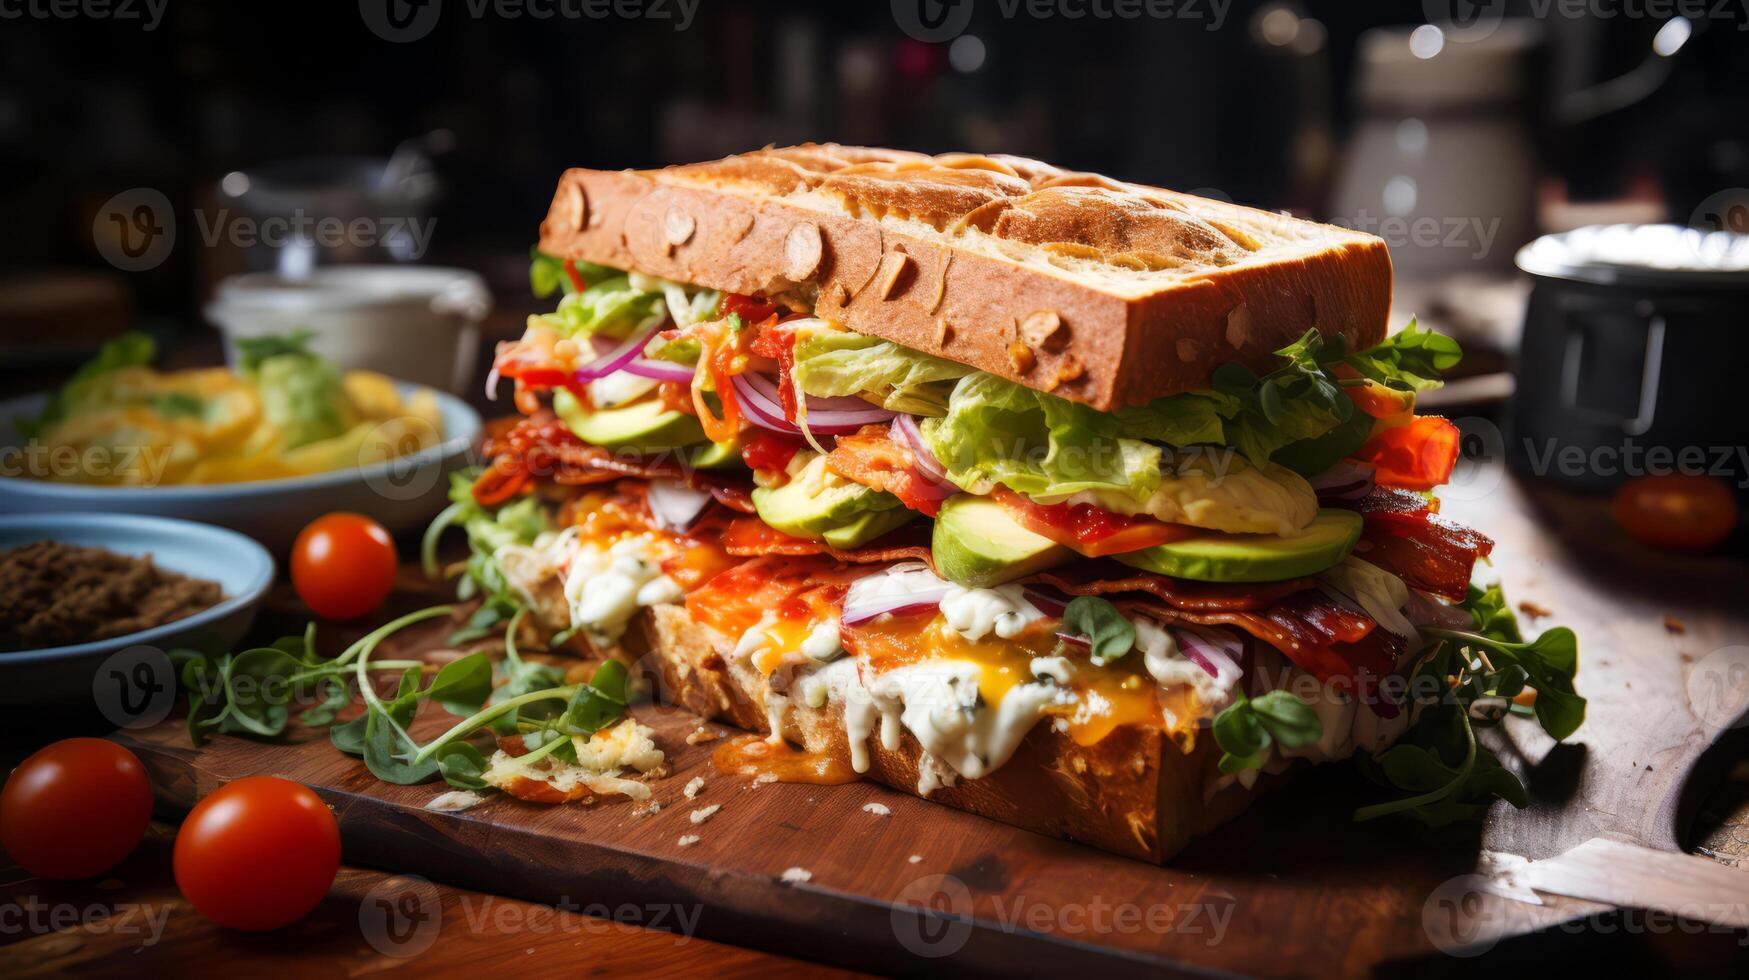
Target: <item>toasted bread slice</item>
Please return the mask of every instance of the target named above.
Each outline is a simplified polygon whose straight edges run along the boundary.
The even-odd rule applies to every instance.
[[[1046,723],[1034,726],[1009,762],[980,779],[949,779],[926,794],[930,800],[1042,834],[1073,839],[1108,851],[1158,863],[1178,852],[1192,837],[1203,834],[1236,815],[1277,776],[1263,775],[1250,789],[1234,783],[1207,797],[1205,791],[1216,775],[1219,752],[1212,739],[1202,738],[1186,753],[1158,726],[1124,725],[1093,745],[1084,747]],[[768,680],[743,659],[731,655],[733,640],[691,618],[682,605],[664,605],[641,616],[648,652],[644,661],[657,675],[660,696],[702,715],[754,732],[770,734],[772,722],[765,709]],[[810,752],[832,756],[840,766],[850,766],[850,738],[842,703],[830,702],[818,709],[796,702],[780,716],[784,738]],[[906,731],[897,751],[884,748],[879,737],[870,738],[868,779],[917,795],[924,776],[921,745]]]
[[[1362,348],[1383,339],[1391,292],[1391,266],[1385,243],[1377,237],[1283,215],[1006,156],[928,155],[881,149],[814,144],[756,151],[710,162],[649,171],[567,170],[540,231],[544,252],[722,290],[778,297],[836,323],[1106,410],[1208,385],[1212,370],[1227,361],[1267,370],[1274,352],[1312,327]]]

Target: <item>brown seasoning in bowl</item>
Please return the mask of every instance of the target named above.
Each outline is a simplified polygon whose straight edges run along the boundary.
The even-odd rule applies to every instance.
[[[179,620],[219,603],[225,597],[219,584],[161,569],[147,556],[122,555],[102,548],[73,546],[50,541],[39,541],[0,552],[0,652],[52,648],[121,636]]]

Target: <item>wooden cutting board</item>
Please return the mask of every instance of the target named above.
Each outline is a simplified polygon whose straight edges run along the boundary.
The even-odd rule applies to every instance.
[[[318,734],[273,745],[226,737],[196,751],[176,723],[117,736],[147,760],[166,811],[179,812],[230,778],[267,772],[311,784],[336,808],[350,861],[543,902],[638,907],[645,923],[656,906],[707,937],[866,970],[913,971],[938,964],[984,972],[1097,967],[1110,973],[1360,974],[1447,951],[1478,936],[1452,927],[1443,911],[1465,898],[1486,904],[1486,943],[1595,912],[1603,905],[1515,888],[1498,871],[1502,854],[1544,859],[1604,833],[1665,850],[1677,847],[1682,782],[1727,716],[1739,714],[1749,683],[1732,686],[1733,645],[1749,643],[1749,573],[1736,558],[1681,559],[1655,555],[1620,539],[1600,502],[1541,487],[1534,495],[1493,467],[1480,467],[1449,495],[1445,513],[1496,536],[1495,564],[1515,600],[1546,609],[1581,635],[1580,689],[1591,701],[1590,717],[1572,744],[1556,748],[1530,724],[1509,723],[1500,757],[1529,776],[1533,805],[1522,813],[1499,804],[1482,825],[1428,832],[1403,821],[1353,825],[1347,814],[1368,788],[1345,766],[1309,771],[1164,867],[1150,866],[956,812],[874,785],[754,785],[710,768],[710,745],[686,743],[698,720],[674,708],[639,708],[669,756],[672,775],[656,784],[657,813],[624,801],[544,808],[498,797],[458,814],[424,809],[446,787],[382,785]],[[443,717],[423,717],[415,734],[424,739],[442,728]],[[409,635],[411,645],[440,643],[436,629]],[[681,790],[696,775],[706,783],[694,801]],[[691,814],[713,804],[722,808],[697,825]]]

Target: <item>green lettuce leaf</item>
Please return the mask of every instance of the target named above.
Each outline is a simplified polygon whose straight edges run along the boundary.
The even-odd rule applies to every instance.
[[[798,338],[795,348],[794,376],[803,391],[814,396],[834,397],[864,394],[878,400],[886,409],[920,415],[941,416],[947,411],[947,383],[974,373],[974,368],[886,341],[846,331],[820,331]]]
[[[1376,347],[1347,356],[1343,361],[1366,378],[1400,389],[1422,391],[1438,388],[1444,383],[1439,375],[1461,361],[1462,351],[1457,341],[1428,329],[1419,328],[1417,321],[1411,320],[1402,331],[1388,337]]]
[[[600,334],[615,339],[623,339],[643,320],[654,312],[655,305],[662,297],[662,293],[643,290],[632,285],[628,276],[617,274],[596,280],[588,280],[588,287],[580,292],[569,292],[560,300],[557,310],[543,318],[565,337]],[[568,277],[560,276],[568,285]]]
[[[1025,494],[1036,496],[1072,494],[1086,490],[1117,492],[1141,501],[1152,495],[1160,482],[1161,448],[1141,439],[1125,436],[1121,416],[1105,413],[980,372],[963,377],[952,391],[946,416],[923,423],[924,437],[953,482],[966,488],[998,483]]]

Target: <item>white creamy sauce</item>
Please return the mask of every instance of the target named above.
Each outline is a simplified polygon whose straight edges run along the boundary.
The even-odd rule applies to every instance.
[[[1043,613],[1024,597],[1023,588],[1017,584],[1007,584],[991,589],[969,589],[956,585],[950,585],[940,604],[941,612],[949,626],[969,641],[975,642],[993,633],[999,638],[1008,639],[1017,635],[1030,623],[1044,617]]]
[[[843,653],[841,643],[839,622],[835,617],[819,623],[812,628],[800,647],[800,653],[812,660],[823,663],[831,660]]]
[[[591,642],[599,646],[610,646],[617,642],[629,621],[642,607],[679,602],[685,595],[679,585],[663,573],[650,553],[651,539],[649,535],[637,535],[622,539],[606,549],[588,542],[576,550],[565,578],[564,591],[573,626],[580,627]]]
[[[1184,686],[1193,687],[1200,703],[1212,710],[1224,706],[1230,698],[1232,688],[1239,679],[1237,675],[1229,676],[1211,675],[1201,666],[1184,656],[1171,632],[1148,619],[1139,617],[1132,620],[1137,636],[1136,644],[1142,650],[1145,669],[1161,688],[1168,690]],[[1175,724],[1179,719],[1169,716],[1168,722]]]
[[[975,642],[993,634],[1003,640],[1016,636],[1029,624],[1043,617],[1043,613],[1025,598],[1023,587],[1017,584],[1009,584],[990,589],[973,589],[946,582],[921,562],[905,562],[860,579],[852,584],[845,603],[850,606],[866,605],[879,601],[915,596],[941,596],[938,607],[948,625],[968,641]]]
[[[867,745],[879,721],[883,748],[897,750],[901,731],[909,731],[922,747],[927,763],[920,761],[919,793],[925,795],[957,778],[981,778],[1007,762],[1025,736],[1052,705],[1073,703],[1076,696],[1053,681],[1020,684],[1012,688],[999,704],[989,705],[979,697],[978,682],[983,666],[969,661],[940,660],[894,668],[864,687],[853,660],[834,662],[802,682],[806,699],[809,683],[825,684],[826,701],[842,700],[853,770],[866,773],[870,763]],[[1048,672],[1060,665],[1042,664]]]

